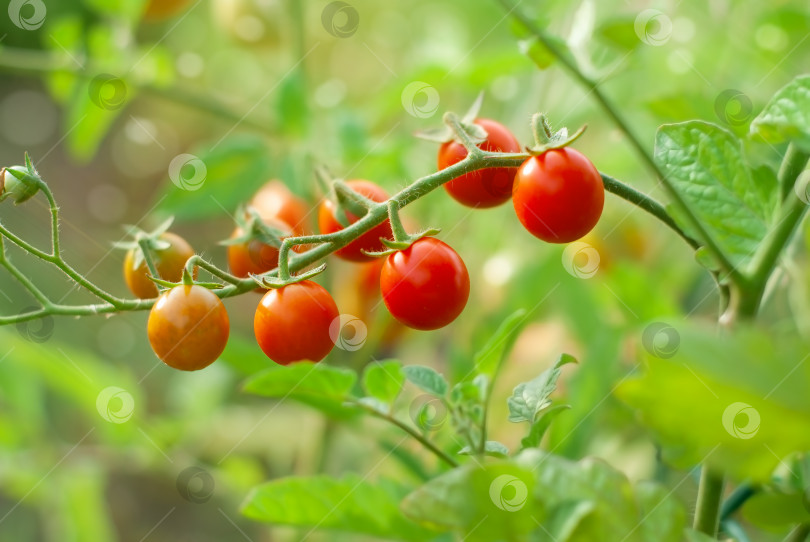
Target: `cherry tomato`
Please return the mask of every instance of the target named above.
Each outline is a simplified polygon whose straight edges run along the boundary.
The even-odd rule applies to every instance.
[[[186,9],[192,0],[149,0],[145,9],[144,15],[144,19],[151,22],[163,20],[177,15]]]
[[[350,261],[359,262],[367,262],[375,259],[362,253],[362,250],[373,252],[383,251],[387,248],[380,242],[380,238],[393,239],[390,221],[386,221],[368,231],[346,246],[335,252],[337,256]],[[327,198],[320,206],[318,216],[319,228],[322,234],[327,234],[336,232],[344,228],[335,217],[335,203]],[[386,191],[372,182],[363,180],[352,180],[345,183],[352,189],[362,195],[376,202],[386,201],[389,197]],[[356,222],[359,218],[348,211],[344,211],[346,217],[350,223]]]
[[[201,286],[180,285],[162,293],[151,310],[147,324],[148,338],[153,350],[162,361],[173,368],[188,371],[198,370],[208,366],[220,356],[226,345],[229,334],[229,318],[223,302],[210,290]]]
[[[178,282],[182,279],[182,272],[186,262],[194,253],[193,249],[182,237],[169,232],[159,235],[159,239],[167,242],[171,245],[163,250],[155,251],[153,256],[156,269],[163,280]],[[157,287],[148,277],[149,272],[145,261],[138,268],[134,268],[135,250],[131,250],[126,253],[124,264],[124,274],[127,285],[133,294],[138,298],[145,299],[156,297],[158,293]]]
[[[508,200],[512,194],[512,187],[517,168],[503,168],[489,168],[468,173],[454,179],[444,184],[445,190],[457,201],[468,207],[487,208],[500,205]],[[494,152],[520,152],[520,144],[511,132],[504,125],[489,119],[477,119],[473,122],[485,129],[488,135],[487,139],[478,145],[483,150]],[[468,153],[462,144],[455,141],[447,141],[440,147],[438,155],[438,168],[444,169],[464,159]]]
[[[326,289],[314,282],[308,280],[269,290],[262,299],[256,311],[254,321],[254,331],[259,346],[270,359],[279,364],[284,365],[303,360],[320,361],[332,350],[334,343],[330,335],[330,326],[335,319],[339,317],[339,311],[332,297]]]
[[[523,226],[536,237],[551,243],[567,243],[581,238],[596,225],[602,213],[604,202],[604,186],[598,170],[583,154],[569,147],[554,149],[528,159],[518,168],[513,191],[513,202],[516,213]]]
[[[292,227],[292,232],[298,236],[310,234],[312,229],[308,227],[308,217],[310,210],[306,202],[291,192],[284,183],[279,180],[271,180],[261,187],[255,194],[250,203],[262,218],[267,219],[278,220]]]
[[[278,264],[279,248],[268,244],[256,239],[252,239],[243,243],[228,245],[227,254],[229,266],[232,274],[241,278],[246,278],[250,274],[260,274],[274,269]],[[266,224],[278,230],[285,232],[290,232],[290,227],[286,224],[277,220],[269,219],[263,219]],[[238,226],[233,233],[232,238],[241,237],[244,232]]]
[[[450,246],[432,237],[425,237],[416,241],[407,249],[390,254],[383,265],[380,278],[381,291],[385,305],[394,317],[407,326],[421,330],[431,330],[441,328],[452,322],[463,310],[469,297],[470,285],[468,271],[462,259]]]

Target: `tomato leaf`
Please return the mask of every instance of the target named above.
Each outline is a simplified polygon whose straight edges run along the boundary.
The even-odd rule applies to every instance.
[[[271,159],[266,143],[261,137],[248,134],[241,134],[236,136],[232,136],[215,146],[207,145],[198,150],[192,150],[186,161],[194,164],[194,181],[192,189],[182,189],[182,178],[177,186],[170,177],[165,182],[165,189],[158,197],[159,203],[158,210],[163,213],[176,215],[180,220],[198,220],[213,216],[221,216],[224,208],[229,211],[248,200],[260,185],[266,181],[271,172]],[[176,175],[182,174],[182,169],[178,168]]]
[[[430,539],[434,534],[410,521],[399,511],[399,503],[407,492],[405,488],[392,482],[384,481],[374,483],[351,473],[340,480],[323,476],[281,478],[253,488],[242,507],[242,513],[249,518],[279,525],[286,525],[308,529],[338,530],[389,539],[421,541]]]
[[[562,366],[568,363],[576,363],[576,359],[567,354],[562,354],[552,367],[548,369],[531,381],[522,383],[515,387],[512,395],[507,401],[510,413],[508,421],[516,423],[526,421],[534,425],[539,413],[551,404],[550,395],[556,388],[556,383],[560,375]]]
[[[363,375],[363,386],[365,390],[370,396],[379,400],[384,403],[389,404],[393,403],[399,394],[403,386],[405,379],[405,375],[400,362],[395,360],[382,361],[375,362],[367,366]]]
[[[499,461],[494,463],[487,462],[482,468],[473,463],[452,470],[430,481],[414,491],[403,500],[401,507],[405,515],[424,527],[442,531],[453,531],[466,541],[523,540],[527,534],[537,527],[536,521],[542,521],[544,516],[542,505],[532,490],[534,483],[532,471],[509,462]]]
[[[562,412],[571,408],[570,405],[556,405],[543,412],[533,423],[527,436],[521,440],[521,449],[532,448],[539,446],[546,432],[555,418]]]
[[[322,363],[300,362],[286,366],[275,366],[252,377],[245,383],[244,390],[259,395],[281,399],[291,399],[311,406],[331,416],[339,418],[351,417],[357,411],[344,403],[348,400],[357,378],[355,373],[347,369],[332,367]]]
[[[804,150],[810,153],[810,75],[803,75],[795,79],[775,93],[763,110],[752,122],[750,128],[750,133],[770,143],[794,142]]]
[[[488,456],[506,458],[509,454],[509,449],[503,444],[497,441],[486,441],[485,444],[484,454]],[[474,455],[477,451],[468,445],[458,451],[458,455]]]
[[[778,529],[797,524],[804,524],[810,522],[810,513],[805,503],[803,493],[783,493],[770,491],[757,493],[748,499],[743,506],[741,512],[746,520],[757,526],[768,529]]]
[[[692,211],[725,253],[735,265],[745,264],[750,260],[772,221],[774,210],[773,193],[776,187],[763,182],[761,176],[752,176],[744,161],[742,145],[732,133],[716,125],[700,121],[689,122],[661,126],[657,132],[655,146],[655,158],[664,173]],[[687,232],[693,228],[677,213],[674,217]]]
[[[662,359],[644,350],[646,369],[640,376],[624,380],[617,388],[617,396],[639,410],[642,422],[652,429],[664,447],[665,457],[670,463],[685,467],[705,461],[708,465],[722,469],[736,480],[751,479],[755,482],[766,482],[779,462],[795,452],[810,449],[810,434],[805,430],[810,424],[810,407],[806,400],[810,393],[810,366],[806,362],[808,346],[795,337],[740,325],[733,334],[720,335],[705,326],[678,323],[679,346]]]
[[[524,309],[520,309],[507,317],[501,324],[485,345],[476,353],[473,359],[474,366],[478,373],[483,374],[494,380],[504,360],[511,350],[518,333],[527,322],[527,313]]]
[[[402,369],[408,381],[424,391],[438,397],[444,397],[447,393],[449,385],[443,376],[430,367],[424,366],[406,366]]]

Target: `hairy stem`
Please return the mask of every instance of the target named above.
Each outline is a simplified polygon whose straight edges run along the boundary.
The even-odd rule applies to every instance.
[[[741,282],[741,276],[699,219],[695,215],[672,184],[657,165],[651,153],[648,152],[615,107],[602,92],[598,82],[591,79],[582,71],[571,56],[564,53],[544,31],[520,10],[512,0],[496,0],[528,31],[535,36],[571,75],[596,101],[617,127],[622,131],[641,159],[661,182],[671,199],[698,234],[702,242],[718,262],[725,275],[734,283]]]

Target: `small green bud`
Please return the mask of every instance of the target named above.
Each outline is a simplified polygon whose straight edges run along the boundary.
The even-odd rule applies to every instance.
[[[38,179],[26,166],[12,166],[0,169],[0,202],[11,197],[16,204],[21,204],[35,195],[39,191]]]

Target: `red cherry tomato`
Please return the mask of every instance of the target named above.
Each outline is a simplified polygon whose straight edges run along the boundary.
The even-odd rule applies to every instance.
[[[254,323],[255,336],[260,347],[267,356],[276,363],[284,365],[303,360],[320,361],[332,350],[334,343],[330,335],[330,326],[335,319],[339,317],[339,311],[332,297],[326,289],[314,282],[306,280],[276,289],[269,290],[262,299],[255,314]]]
[[[310,208],[306,202],[291,192],[284,183],[279,180],[275,179],[268,182],[259,189],[251,200],[250,204],[263,219],[279,220],[292,227],[293,234],[297,236],[311,234],[311,229],[308,225],[308,217],[310,213]]]
[[[229,334],[229,317],[222,301],[209,289],[196,285],[191,286],[181,285],[173,288],[161,294],[150,312],[147,327],[148,338],[153,350],[162,361],[173,368],[188,371],[198,370],[208,366],[220,356],[226,345]]]
[[[380,242],[380,238],[394,239],[390,223],[387,219],[386,221],[368,231],[346,246],[336,251],[336,255],[347,260],[357,262],[367,262],[375,259],[362,253],[362,250],[373,252],[383,251],[387,248]],[[318,217],[319,228],[322,234],[327,234],[336,232],[344,228],[335,217],[335,203],[327,198],[320,206]],[[389,197],[386,191],[372,182],[363,180],[352,180],[345,183],[352,189],[362,195],[376,202],[386,201]],[[355,222],[360,218],[347,211],[343,211],[350,224]]]
[[[170,232],[166,232],[159,236],[160,240],[168,242],[170,246],[166,249],[155,251],[153,255],[156,270],[162,279],[171,282],[179,282],[182,277],[182,272],[187,260],[194,255],[194,250],[183,238]],[[137,268],[134,267],[135,257],[135,249],[127,252],[124,262],[124,275],[126,283],[131,292],[138,298],[145,299],[156,297],[158,293],[157,287],[148,277],[149,272],[146,263],[142,262]]]
[[[425,237],[416,241],[407,249],[390,254],[383,265],[380,278],[380,286],[384,302],[390,312],[397,320],[410,327],[422,330],[431,330],[440,328],[452,322],[463,310],[469,297],[470,285],[468,272],[462,259],[450,246],[432,237]]]
[[[513,203],[518,218],[525,228],[536,237],[551,243],[568,243],[583,237],[596,225],[602,213],[604,202],[604,185],[598,170],[583,154],[569,147],[554,149],[528,159],[518,168],[513,191]]]
[[[444,184],[445,190],[456,200],[467,207],[487,208],[497,206],[507,201],[512,196],[512,185],[517,168],[489,168],[468,173],[454,179]],[[520,152],[520,144],[511,132],[504,125],[489,119],[477,119],[473,122],[485,129],[488,135],[487,139],[477,146],[483,150],[495,152]],[[455,141],[443,143],[438,152],[438,168],[444,169],[464,159],[468,154],[463,145]]]
[[[190,5],[191,0],[149,0],[144,11],[144,20],[152,22],[160,21],[178,15]]]

